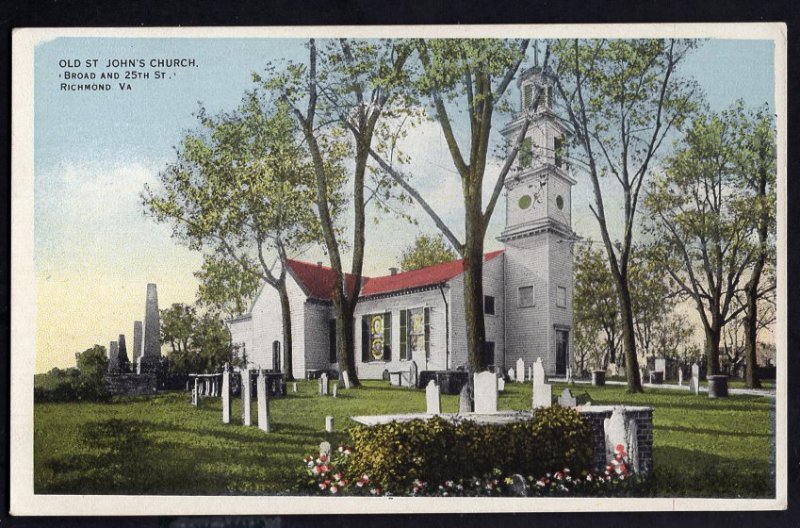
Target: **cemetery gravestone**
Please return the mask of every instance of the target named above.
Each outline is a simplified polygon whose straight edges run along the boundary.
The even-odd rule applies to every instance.
[[[558,400],[558,404],[562,407],[576,407],[577,403],[576,399],[572,394],[569,388],[565,388],[562,393]]]
[[[192,392],[192,405],[196,407],[197,407],[199,402],[198,385],[198,379],[196,378],[195,377]]]
[[[329,415],[330,416],[326,416],[325,427],[327,433],[333,433],[334,431],[334,417]]]
[[[325,456],[329,458],[331,454],[331,445],[328,441],[324,441],[320,443],[319,450],[319,455],[321,456]]]
[[[118,360],[119,354],[118,343],[115,341],[110,341],[109,350],[109,358],[107,370],[110,373],[117,373],[119,369]]]
[[[679,366],[678,369],[678,385],[681,386],[682,386],[683,382],[683,372],[682,367]]]
[[[504,392],[505,388],[505,380],[503,377],[499,377],[497,381],[498,385],[498,391],[500,392]]]
[[[145,317],[143,328],[143,338],[142,353],[139,363],[139,370],[143,372],[153,372],[157,370],[161,353],[160,318],[158,304],[157,288],[156,284],[151,283],[147,285]]]
[[[297,393],[297,384],[298,383],[294,382],[292,384],[292,391],[293,393]]]
[[[516,373],[514,368],[510,368],[508,371],[508,376],[510,381],[516,381]]]
[[[440,391],[439,387],[434,380],[430,380],[426,388],[426,410],[427,414],[441,414]]]
[[[327,396],[329,392],[328,379],[327,373],[323,373],[320,377],[319,379],[320,395],[325,396]]]
[[[268,393],[266,385],[266,377],[263,371],[259,369],[259,373],[257,379],[257,395],[258,417],[258,428],[266,432],[270,432],[269,419],[269,408]]]
[[[222,410],[223,414],[222,419],[223,423],[228,424],[230,423],[231,413],[231,394],[230,371],[230,365],[226,362],[222,376]]]
[[[541,358],[537,358],[537,359],[533,366],[533,374],[532,378],[533,386],[532,408],[543,407],[550,407],[552,403],[552,386],[546,383],[544,370]]]
[[[624,410],[620,407],[616,407],[613,411],[611,417],[604,420],[604,429],[606,452],[606,462],[611,463],[617,453],[617,446],[621,446],[626,454],[630,468],[635,472],[639,472],[637,441],[637,428],[636,421],[632,419],[626,421]]]
[[[700,383],[699,374],[699,365],[696,363],[692,363],[692,376],[688,387],[690,392],[694,392],[697,396],[699,393],[699,381]]]
[[[332,396],[333,398],[337,398],[338,394],[338,382],[332,385]]]
[[[511,476],[512,482],[510,486],[510,491],[512,496],[524,497],[527,496],[527,485],[525,479],[521,474],[515,474]]]
[[[516,363],[516,367],[515,372],[517,373],[517,377],[516,381],[520,383],[524,382],[525,365],[523,359],[519,358]]]
[[[459,414],[468,413],[472,411],[469,392],[469,384],[467,383],[463,385],[459,394]]]
[[[344,385],[343,388],[346,389],[350,389],[351,387],[350,383],[349,372],[345,369],[342,373],[342,380]]]
[[[497,412],[497,377],[494,373],[487,371],[474,374],[475,408],[475,413],[493,413]]]
[[[132,358],[133,364],[137,365],[142,351],[142,337],[143,333],[142,328],[142,321],[134,321],[133,344],[133,351]]]
[[[242,411],[242,421],[245,426],[250,426],[252,421],[251,414],[251,393],[250,370],[246,368],[241,371],[242,382],[241,383]]]

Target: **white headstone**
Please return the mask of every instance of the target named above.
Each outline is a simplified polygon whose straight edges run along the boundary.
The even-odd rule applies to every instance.
[[[258,415],[258,428],[266,432],[270,432],[269,417],[269,405],[267,388],[266,383],[266,377],[263,370],[259,370],[257,381],[257,393]]]
[[[328,377],[326,373],[322,373],[324,374],[321,374],[319,379],[320,389],[320,395],[326,396],[329,392],[328,379]]]
[[[222,421],[226,424],[230,423],[231,415],[231,394],[230,371],[230,365],[226,362],[222,377],[222,413],[223,411]]]
[[[525,363],[523,359],[519,358],[516,363],[516,367],[515,372],[517,373],[517,377],[516,381],[521,383],[525,381],[524,377],[525,375]]]
[[[678,369],[678,385],[681,386],[682,386],[683,382],[683,372],[682,367],[679,366]]]
[[[662,372],[666,373],[666,359],[664,358],[658,358],[656,359],[655,360],[655,366],[654,370],[657,372]]]
[[[198,378],[194,377],[194,383],[192,391],[192,405],[196,407],[198,406],[199,395]]]
[[[430,380],[426,388],[426,410],[427,414],[441,414],[440,391],[439,387],[434,380]]]
[[[569,388],[565,388],[562,393],[558,400],[558,404],[562,407],[575,407],[577,404],[576,398],[572,394]]]
[[[332,396],[333,398],[337,398],[338,394],[338,386],[339,386],[338,382],[332,385]]]
[[[292,391],[293,393],[297,393],[297,382],[293,382],[292,385]]]
[[[552,404],[552,386],[546,383],[544,369],[541,358],[537,358],[533,365],[533,370],[532,381],[533,387],[532,408],[545,407],[550,407]]]
[[[497,412],[497,377],[494,373],[487,371],[474,374],[475,406],[475,413],[493,413]]]
[[[350,389],[351,387],[350,382],[349,373],[346,369],[342,373],[343,388],[346,389]]]
[[[638,471],[638,460],[637,427],[634,419],[626,420],[624,409],[621,407],[616,407],[613,411],[611,417],[604,420],[604,429],[606,453],[606,462],[610,463],[615,457],[620,444],[627,455],[628,463],[634,472]]]
[[[510,381],[516,381],[516,372],[514,368],[510,368],[508,371],[508,376]]]
[[[498,377],[497,384],[498,382],[498,392],[504,392],[505,388],[505,379],[502,377]]]
[[[469,389],[469,384],[465,383],[462,387],[459,394],[459,414],[468,413],[472,411],[472,405],[470,400]]]
[[[241,371],[241,385],[242,407],[242,421],[245,426],[249,426],[252,425],[251,409],[251,394],[250,371],[247,367]]]
[[[328,441],[324,441],[320,443],[319,450],[319,455],[326,455],[324,456],[330,457],[331,451],[331,445]]]
[[[334,430],[334,417],[329,415],[330,416],[326,416],[325,424],[326,432],[331,434]]]
[[[697,396],[699,393],[699,385],[700,381],[699,366],[697,363],[692,363],[692,376],[689,385],[689,392],[694,392]]]

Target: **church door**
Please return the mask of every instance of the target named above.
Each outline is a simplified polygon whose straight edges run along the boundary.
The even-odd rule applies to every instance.
[[[565,376],[569,357],[569,331],[565,330],[556,330],[556,376]]]

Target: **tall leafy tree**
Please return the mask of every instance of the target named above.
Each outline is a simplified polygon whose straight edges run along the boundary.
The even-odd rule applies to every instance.
[[[694,84],[677,76],[678,70],[687,52],[695,46],[695,42],[676,40],[574,40],[556,42],[554,46],[555,65],[554,69],[564,122],[570,127],[578,149],[573,149],[571,165],[575,170],[587,174],[593,188],[594,202],[589,208],[597,221],[619,302],[628,389],[632,392],[641,392],[642,388],[639,374],[629,274],[637,212],[644,182],[648,179],[652,164],[670,132],[679,128],[693,108]],[[609,189],[616,187],[623,201],[621,207],[606,208]],[[611,212],[622,212],[622,233],[618,238],[612,234]]]
[[[667,161],[664,173],[653,181],[645,203],[655,220],[649,228],[661,251],[660,260],[675,282],[677,290],[694,304],[704,328],[707,374],[717,374],[720,370],[720,343],[724,326],[735,319],[748,305],[739,302],[749,269],[763,252],[753,236],[755,226],[752,214],[747,213],[754,199],[740,183],[741,156],[739,151],[744,143],[743,139],[756,131],[746,113],[738,105],[719,114],[701,115],[695,118],[681,145]]]
[[[228,257],[223,253],[205,254],[201,269],[193,273],[198,281],[197,303],[202,307],[219,312],[230,318],[240,315],[245,313],[254,299],[259,287],[261,280],[259,276],[244,269],[234,260]]]
[[[422,234],[417,236],[412,244],[403,250],[400,261],[400,266],[403,271],[410,271],[457,259],[457,254],[444,239],[442,234],[433,236],[425,234]]]
[[[767,318],[760,317],[760,304],[765,304],[768,309],[774,295],[776,285],[774,272],[776,260],[775,240],[776,234],[776,136],[774,119],[766,107],[753,111],[747,112],[740,101],[735,110],[743,121],[743,128],[736,138],[736,181],[745,190],[740,213],[749,216],[753,224],[755,251],[750,277],[745,285],[745,312],[744,323],[745,343],[746,383],[748,387],[756,388],[761,386],[758,376],[757,359],[758,332]]]
[[[385,182],[378,181],[378,186],[370,191],[368,165],[370,151],[387,130],[382,124],[383,116],[391,116],[403,106],[398,88],[404,84],[404,68],[411,50],[405,42],[386,40],[375,42],[344,39],[328,42],[326,49],[319,49],[315,39],[309,39],[307,63],[289,63],[281,70],[271,72],[263,84],[267,89],[276,93],[289,108],[304,137],[310,156],[315,185],[315,203],[321,226],[322,236],[331,266],[336,272],[333,299],[336,316],[337,358],[340,372],[347,371],[352,384],[359,384],[355,364],[354,313],[361,289],[365,247],[366,208],[370,197],[386,197]],[[337,230],[330,197],[330,160],[346,159],[351,168],[353,220],[352,231],[350,280],[346,275],[342,252],[346,243],[341,232]]]
[[[286,288],[287,260],[289,254],[318,239],[320,235],[319,221],[310,206],[316,193],[306,151],[298,137],[287,107],[265,97],[257,90],[246,95],[241,106],[236,111],[210,116],[202,107],[198,114],[200,128],[186,135],[177,153],[177,159],[160,173],[161,189],[155,190],[146,187],[142,196],[145,209],[156,221],[171,224],[174,236],[192,249],[206,253],[206,275],[217,281],[234,266],[233,280],[245,284],[245,293],[251,293],[253,280],[263,281],[278,291],[283,324],[284,364],[286,376],[292,379],[292,350],[291,309]],[[342,182],[341,171],[334,163],[325,168],[331,176],[327,197],[333,204],[329,209],[330,218],[336,218],[340,202],[336,194]],[[232,297],[241,297],[242,291],[233,291]],[[214,267],[219,265],[228,266],[227,272]]]
[[[609,362],[616,363],[616,355],[620,342],[620,322],[618,301],[614,288],[613,278],[601,250],[592,248],[591,243],[579,245],[576,253],[574,287],[573,313],[576,336],[576,346],[586,350],[590,357],[596,357],[596,367],[606,368]]]
[[[676,335],[681,334],[678,326],[672,326],[675,321],[672,317],[676,304],[675,298],[667,280],[668,276],[663,269],[663,263],[658,260],[658,251],[652,252],[645,247],[637,247],[632,257],[629,274],[631,300],[638,357],[646,361],[648,357],[654,360],[658,355],[664,355],[664,347],[658,345],[665,343],[676,336],[668,335],[673,327]]]
[[[491,133],[495,114],[509,109],[505,96],[524,58],[529,44],[528,40],[514,41],[491,39],[431,39],[417,41],[416,49],[421,71],[413,86],[435,120],[439,123],[452,161],[461,181],[463,206],[465,210],[463,243],[412,184],[409,176],[382,153],[373,149],[370,153],[383,169],[421,206],[464,261],[465,282],[464,299],[469,371],[485,370],[485,327],[483,309],[483,259],[486,230],[504,185],[505,179],[514,162],[539,101],[538,93],[534,98],[535,104],[524,116],[523,125],[494,181],[493,191],[484,207],[483,189],[493,137]],[[460,138],[456,130],[459,111],[465,113],[469,128],[466,139]],[[421,172],[416,167],[410,172]]]

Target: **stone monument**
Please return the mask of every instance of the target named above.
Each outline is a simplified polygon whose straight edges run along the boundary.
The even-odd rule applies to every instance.
[[[259,373],[257,379],[257,400],[258,412],[257,416],[258,420],[258,427],[265,432],[270,433],[269,414],[269,408],[268,393],[266,385],[266,377],[263,371],[259,369]]]
[[[426,410],[427,414],[441,414],[440,391],[434,380],[430,380],[426,388]]]
[[[524,379],[525,375],[525,364],[523,359],[519,358],[516,362],[516,366],[515,370],[516,376],[516,382],[522,383],[526,380]]]
[[[572,394],[569,388],[565,388],[562,393],[558,400],[558,404],[562,407],[577,407],[577,400]]]
[[[552,386],[546,383],[544,368],[540,356],[533,365],[532,386],[533,395],[532,398],[532,408],[543,407],[550,407],[552,404]]]
[[[143,329],[143,339],[142,354],[140,360],[140,372],[142,373],[158,371],[161,357],[160,330],[160,318],[158,306],[157,288],[156,284],[151,283],[147,285],[145,315]]]
[[[498,396],[497,392],[497,377],[494,373],[487,371],[474,374],[475,406],[475,413],[496,413]]]
[[[142,351],[142,347],[143,329],[141,321],[134,321],[133,341],[132,362],[133,368],[131,369],[135,372],[138,372],[138,366]]]
[[[251,414],[251,390],[252,390],[250,378],[250,371],[248,367],[241,370],[241,388],[242,410],[242,421],[245,426],[250,426],[252,421]]]
[[[119,354],[119,350],[117,341],[110,341],[109,347],[108,358],[108,363],[107,372],[110,374],[115,374],[119,372],[118,358]]]

